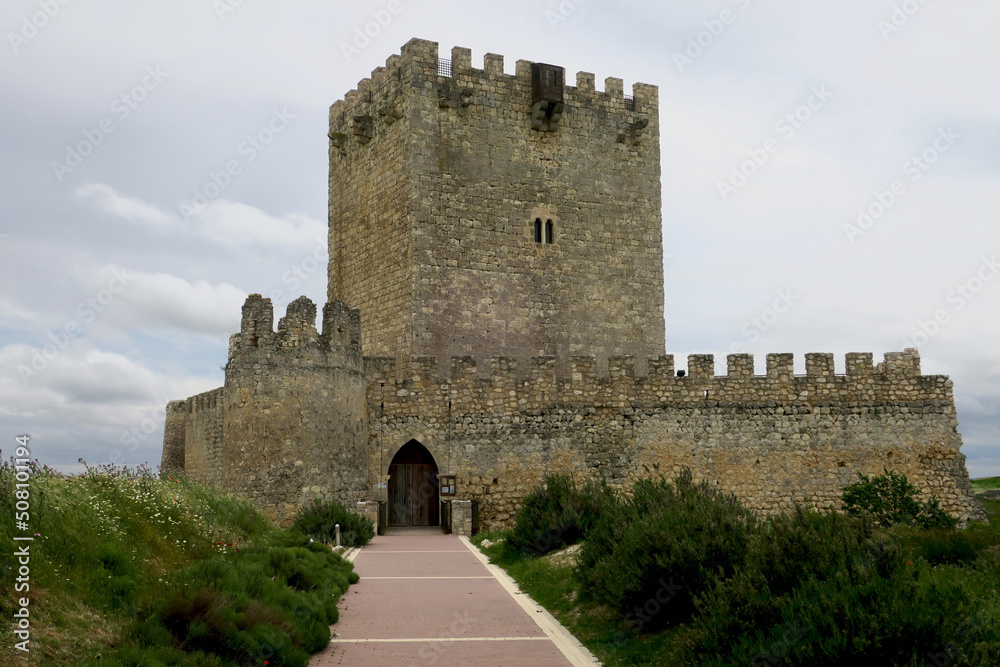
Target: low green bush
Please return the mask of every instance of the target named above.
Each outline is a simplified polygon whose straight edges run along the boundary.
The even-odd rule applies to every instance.
[[[905,475],[892,471],[886,470],[884,475],[868,477],[858,472],[859,481],[844,488],[842,495],[843,511],[855,516],[860,516],[882,527],[888,527],[900,523],[926,528],[954,528],[959,521],[946,513],[940,506],[937,497],[921,502],[917,488],[909,483]]]
[[[110,655],[101,665],[190,664],[227,666],[266,664],[281,667],[303,667],[309,663],[309,655],[327,646],[331,638],[329,626],[338,620],[337,600],[358,577],[350,565],[325,546],[293,533],[277,533],[270,544],[206,559],[171,574],[168,581],[159,589],[150,592],[138,616],[144,619],[136,624],[126,639],[133,649]],[[183,655],[184,662],[170,662]]]
[[[700,632],[690,661],[707,665],[841,665],[857,661],[871,664],[924,665],[924,658],[945,647],[956,646],[962,624],[972,612],[971,595],[959,582],[942,580],[930,585],[921,585],[920,578],[929,576],[928,564],[919,557],[917,548],[900,542],[896,536],[874,530],[870,521],[834,512],[820,513],[799,508],[789,515],[777,517],[767,523],[752,542],[743,570],[727,580],[722,580],[698,599],[695,626]]]
[[[525,498],[516,518],[516,523],[507,540],[510,547],[528,555],[537,556],[577,543],[587,535],[607,508],[617,503],[613,492],[604,481],[587,480],[580,488],[569,474],[548,475],[541,486],[537,487]]]
[[[335,501],[322,502],[317,500],[300,511],[293,520],[292,527],[321,542],[332,545],[335,543],[335,525],[340,524],[341,545],[348,547],[363,547],[375,536],[375,527],[372,521],[351,511],[342,503]]]
[[[686,469],[670,484],[662,478],[641,480],[634,486],[632,499],[612,507],[604,513],[581,548],[574,573],[583,596],[604,604],[618,613],[632,631],[647,632],[689,620],[693,614],[695,598],[718,580],[726,579],[742,566],[750,539],[756,528],[756,519],[734,496],[713,490],[706,482],[694,484],[690,470]]]

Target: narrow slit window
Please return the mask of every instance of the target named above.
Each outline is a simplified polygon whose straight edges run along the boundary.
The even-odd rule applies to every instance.
[[[545,228],[545,243],[550,244],[554,242],[554,222],[550,219],[546,221]]]
[[[542,243],[542,222],[540,218],[536,218],[534,225],[534,239],[536,243]]]

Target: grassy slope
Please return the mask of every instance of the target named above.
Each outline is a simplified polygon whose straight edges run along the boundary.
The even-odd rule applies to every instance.
[[[502,543],[483,549],[480,543],[485,539],[496,540],[504,537],[505,533],[481,533],[472,539],[492,561],[504,568],[517,583],[523,591],[547,609],[607,667],[616,667],[669,664],[682,664],[683,649],[689,630],[684,626],[653,635],[635,635],[615,620],[613,616],[600,606],[576,601],[571,566],[554,564],[545,558],[525,557]],[[992,543],[1000,545],[1000,501],[983,500],[991,524],[976,524],[971,530],[981,533]],[[995,588],[995,580],[974,572],[965,574],[971,586],[987,597]],[[937,568],[935,577],[945,578],[964,575],[953,568]]]
[[[992,477],[990,478],[984,478],[972,481],[972,486],[977,493],[988,490],[995,489],[1000,489],[1000,477]]]
[[[40,533],[31,544],[30,583],[31,653],[14,652],[10,624],[5,622],[0,649],[0,665],[78,665],[118,642],[140,611],[143,600],[165,588],[170,573],[217,554],[237,554],[239,548],[263,544],[275,536],[277,528],[248,503],[178,477],[163,477],[108,469],[82,477],[69,477],[38,470],[30,482],[31,504],[30,532]],[[0,595],[0,614],[9,619],[17,607],[11,579],[13,563],[9,553],[0,562],[0,573],[5,584]],[[0,471],[0,512],[9,517],[13,515],[12,473],[6,464]],[[13,545],[13,520],[0,521],[0,541]]]

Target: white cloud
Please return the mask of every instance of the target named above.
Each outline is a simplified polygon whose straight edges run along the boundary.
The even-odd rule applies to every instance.
[[[165,328],[188,333],[219,337],[225,337],[238,330],[242,303],[246,296],[245,292],[227,283],[212,284],[202,278],[191,281],[172,274],[146,272],[109,265],[97,266],[72,266],[72,271],[79,283],[85,287],[88,294],[74,314],[72,320],[82,331],[98,327],[125,330],[147,330]]]
[[[206,391],[220,385],[217,378],[158,373],[129,357],[96,349],[88,340],[76,340],[59,349],[15,344],[0,347],[0,429],[11,432],[28,433],[32,436],[33,453],[44,461],[74,462],[80,455],[90,463],[158,461],[162,438],[165,405],[168,401]]]
[[[208,203],[198,216],[193,216],[190,222],[183,221],[177,214],[165,211],[152,204],[123,194],[106,184],[87,184],[74,191],[77,197],[89,203],[99,211],[111,216],[158,231],[198,237],[235,249],[251,246],[276,254],[284,249],[303,251],[318,245],[322,247],[326,246],[326,224],[300,214],[289,214],[282,218],[275,217],[246,204],[219,199]]]
[[[316,245],[326,247],[326,225],[302,215],[289,215],[284,218],[275,218],[249,205],[222,200],[217,200],[208,205],[193,225],[196,233],[219,244],[234,247],[251,244],[267,249],[272,253],[283,247],[306,249]]]
[[[133,280],[121,295],[122,302],[128,306],[128,311],[121,317],[128,326],[136,327],[165,326],[185,331],[226,337],[239,329],[240,311],[247,294],[230,284],[213,285],[204,280],[187,281],[176,276],[162,273],[135,272]]]
[[[165,230],[177,225],[178,221],[176,217],[136,198],[126,196],[118,192],[108,185],[100,184],[87,184],[75,189],[76,196],[91,203],[96,209],[109,215],[123,219],[136,224],[146,225],[158,230]]]
[[[83,424],[106,425],[120,419],[135,409],[149,403],[162,389],[163,378],[158,378],[146,367],[124,356],[95,349],[84,340],[73,340],[63,347],[53,344],[40,347],[17,344],[0,347],[0,367],[6,370],[0,378],[0,413],[8,416],[35,417],[42,415],[56,415],[71,416]]]

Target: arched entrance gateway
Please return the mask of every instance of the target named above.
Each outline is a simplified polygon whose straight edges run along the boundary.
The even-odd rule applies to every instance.
[[[389,465],[388,498],[388,521],[390,526],[432,526],[439,525],[438,481],[438,467],[429,451],[416,440],[410,440],[396,454]]]

